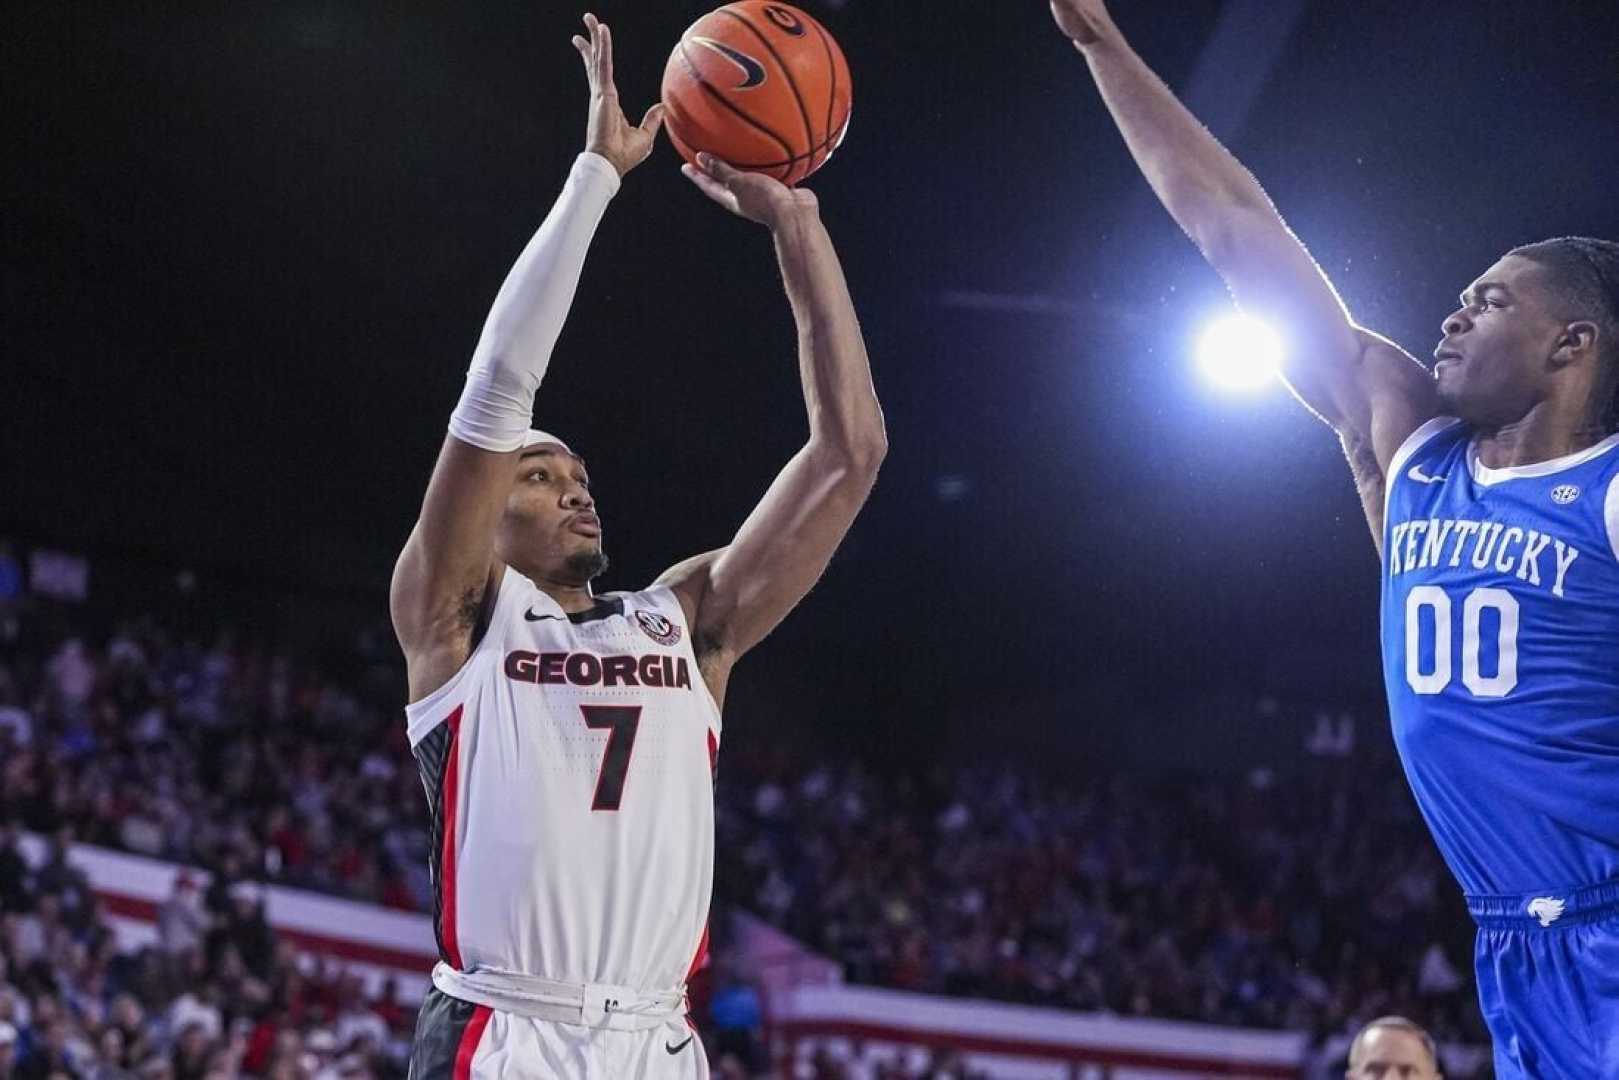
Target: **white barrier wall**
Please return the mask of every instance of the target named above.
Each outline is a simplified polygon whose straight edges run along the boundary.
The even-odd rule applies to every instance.
[[[419,913],[403,912],[307,891],[271,885],[264,888],[266,918],[280,936],[297,944],[305,953],[362,975],[372,993],[388,978],[396,978],[400,1001],[419,1002],[429,987],[428,973],[438,956],[430,917]],[[139,947],[156,941],[158,908],[173,895],[175,879],[184,871],[205,890],[211,878],[206,872],[143,856],[78,843],[68,861],[85,872],[115,932],[126,947]],[[37,868],[49,857],[47,843],[38,836],[24,834],[19,845],[25,858]]]
[[[843,985],[837,965],[752,916],[740,913],[731,937],[742,968],[755,974],[766,990],[771,1036],[781,1076],[792,1076],[818,1047],[852,1063],[902,1056],[921,1064],[935,1047],[953,1048],[997,1080],[1185,1080],[1192,1076],[1298,1078],[1306,1051],[1304,1035],[1103,1016]],[[362,975],[372,993],[392,977],[402,1002],[415,1003],[425,995],[437,953],[430,917],[279,886],[265,887],[266,917],[278,934],[298,945],[308,957]],[[182,871],[206,890],[208,873],[157,859],[80,844],[70,853],[70,862],[83,870],[124,946],[139,947],[156,941],[158,913]],[[35,868],[47,861],[45,840],[24,833],[19,847]],[[1487,1052],[1448,1047],[1449,1052],[1487,1061]]]
[[[1197,1024],[1121,1018],[859,987],[804,987],[771,996],[771,1026],[780,1073],[791,1076],[802,1071],[814,1048],[825,1046],[836,1056],[860,1066],[898,1057],[919,1067],[936,1047],[959,1051],[969,1064],[1000,1080],[1069,1080],[1092,1077],[1131,1080],[1161,1077],[1298,1077],[1307,1047],[1302,1034],[1231,1029]]]

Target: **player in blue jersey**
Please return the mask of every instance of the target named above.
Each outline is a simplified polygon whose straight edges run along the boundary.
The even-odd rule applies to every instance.
[[[1100,0],[1052,0],[1055,20],[1081,51],[1126,142],[1159,198],[1248,310],[1287,328],[1290,346],[1284,374],[1295,395],[1339,432],[1383,563],[1384,664],[1394,735],[1413,792],[1479,926],[1475,959],[1479,992],[1501,1077],[1619,1077],[1619,433],[1619,244],[1569,237],[1513,249],[1463,290],[1460,308],[1444,320],[1433,373],[1387,339],[1361,328],[1252,176],[1189,113],[1126,44]]]

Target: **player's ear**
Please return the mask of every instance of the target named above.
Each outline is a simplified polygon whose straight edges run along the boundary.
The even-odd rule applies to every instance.
[[[1558,340],[1551,359],[1561,367],[1584,358],[1595,355],[1599,330],[1594,322],[1581,320],[1568,324],[1564,329]]]

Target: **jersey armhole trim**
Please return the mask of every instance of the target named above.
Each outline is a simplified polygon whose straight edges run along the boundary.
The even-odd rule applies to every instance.
[[[1396,481],[1408,462],[1424,446],[1440,434],[1462,423],[1458,418],[1441,416],[1433,418],[1423,423],[1404,440],[1391,459],[1384,481],[1383,517],[1385,533],[1388,526],[1388,508]]]
[[[1610,481],[1605,502],[1604,517],[1610,545],[1617,561],[1619,558],[1619,474],[1616,474]]]
[[[716,739],[723,736],[723,714],[703,675],[695,649],[694,631],[686,622],[685,612],[672,587],[665,585],[651,585],[638,594],[649,598],[657,597],[655,602],[665,605],[673,612],[685,629],[680,646],[690,657],[694,674],[694,691],[700,691],[712,712]]]
[[[507,612],[512,597],[520,591],[514,584],[522,578],[511,568],[505,567],[498,585],[496,598],[485,633],[458,670],[441,686],[420,700],[406,705],[407,735],[412,748],[449,716],[453,709],[446,707],[467,680],[468,674],[489,650],[499,651],[503,647]]]

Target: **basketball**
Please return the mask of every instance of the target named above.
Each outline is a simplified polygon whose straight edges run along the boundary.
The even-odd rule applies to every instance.
[[[852,85],[847,63],[837,42],[813,17],[790,5],[762,0],[741,0],[704,15],[685,32],[668,61],[662,84],[667,130],[676,149],[690,162],[698,152],[708,152],[739,169],[767,174],[792,186],[818,170],[844,139],[852,106]]]

